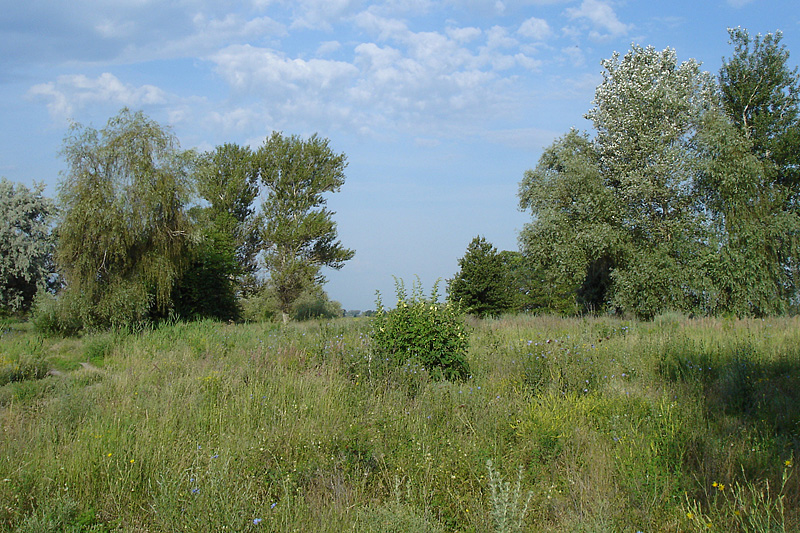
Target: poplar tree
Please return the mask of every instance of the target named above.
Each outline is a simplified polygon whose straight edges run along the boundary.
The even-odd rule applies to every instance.
[[[336,224],[332,217],[335,213],[326,208],[326,194],[338,192],[345,182],[346,155],[333,152],[329,140],[314,135],[307,139],[275,132],[254,155],[263,190],[261,241],[265,266],[269,276],[268,290],[272,292],[285,321],[291,315],[294,302],[303,294],[325,283],[325,278],[319,273],[322,266],[339,269],[354,256],[354,251],[343,246],[337,238]]]

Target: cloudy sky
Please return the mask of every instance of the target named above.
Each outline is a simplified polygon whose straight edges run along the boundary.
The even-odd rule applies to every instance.
[[[341,271],[329,271],[327,291],[347,309],[373,309],[377,289],[392,303],[395,275],[410,283],[418,275],[428,290],[437,278],[451,278],[472,237],[482,235],[500,249],[517,250],[517,234],[529,217],[517,209],[516,189],[524,171],[535,166],[543,148],[571,127],[589,128],[584,117],[601,77],[600,61],[635,44],[675,48],[680,59],[697,58],[708,71],[717,72],[722,58],[731,54],[726,27],[743,26],[754,34],[781,30],[795,66],[800,58],[800,7],[795,0],[241,0],[93,0],[4,2],[0,21],[0,176],[26,184],[46,182],[48,195],[54,195],[64,165],[58,154],[70,120],[100,128],[124,106],[141,111],[174,131],[184,148],[207,150],[228,141],[258,147],[273,130],[306,136],[317,133],[330,139],[333,148],[348,155],[347,181],[342,191],[329,198],[343,243],[357,254]]]

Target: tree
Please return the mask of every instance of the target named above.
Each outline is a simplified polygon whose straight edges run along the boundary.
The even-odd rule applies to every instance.
[[[526,172],[520,187],[520,207],[531,210],[534,219],[519,235],[523,253],[532,260],[544,283],[560,295],[572,295],[581,307],[628,312],[647,319],[666,309],[711,314],[732,312],[746,317],[785,312],[796,301],[800,236],[798,165],[798,74],[787,67],[788,52],[779,45],[780,35],[750,38],[745,30],[730,30],[737,51],[723,66],[718,87],[693,59],[679,64],[674,51],[635,47],[624,56],[616,54],[604,63],[603,81],[597,88],[593,107],[587,114],[597,132],[593,139],[572,132],[546,150],[535,170]]]
[[[188,319],[203,317],[232,320],[240,317],[239,296],[252,294],[258,289],[256,257],[259,245],[258,222],[253,205],[258,192],[258,177],[252,150],[233,144],[225,144],[198,157],[194,181],[197,193],[205,203],[191,208],[189,214],[199,240],[190,244],[189,264],[175,287],[173,295],[174,309],[178,316]]]
[[[460,269],[448,283],[448,299],[452,302],[460,304],[467,313],[474,314],[479,316],[498,315],[511,309],[513,302],[513,291],[510,274],[498,253],[497,249],[483,237],[477,236],[470,243],[464,256],[458,262]]]
[[[3,178],[0,181],[0,211],[3,215],[0,219],[0,312],[13,313],[21,313],[29,310],[36,292],[46,288],[53,271],[52,259],[53,241],[50,225],[55,209],[53,201],[43,196],[44,185],[37,185],[31,190],[21,184],[14,184]]]
[[[261,234],[265,266],[269,273],[268,287],[275,295],[282,315],[286,321],[292,311],[292,305],[299,296],[313,287],[325,283],[319,269],[323,266],[339,269],[354,256],[354,251],[343,247],[337,236],[336,224],[333,220],[334,213],[326,208],[325,194],[339,191],[345,180],[346,156],[332,152],[328,140],[315,135],[305,140],[295,136],[286,137],[276,131],[256,153],[255,158],[261,182],[267,194],[260,209],[263,223]]]
[[[795,201],[800,181],[800,152],[796,149],[800,141],[800,76],[797,68],[790,69],[788,65],[789,51],[781,44],[782,36],[781,31],[751,37],[746,29],[728,29],[731,41],[735,48],[733,56],[723,62],[719,77],[722,103],[733,124],[741,130],[752,144],[752,151],[759,159],[771,162],[768,176],[781,185],[791,187]]]
[[[534,220],[524,226],[519,238],[522,252],[537,274],[538,287],[533,288],[535,307],[570,313],[581,310],[599,310],[607,304],[611,270],[624,259],[630,239],[621,226],[622,212],[601,171],[599,153],[587,135],[572,130],[544,151],[536,168],[525,172],[519,191],[520,208],[530,210]]]
[[[619,263],[610,275],[614,287],[611,305],[647,318],[668,309],[686,310],[694,296],[691,280],[699,267],[695,260],[701,256],[698,247],[705,239],[702,213],[694,208],[695,201],[690,188],[695,171],[691,140],[700,120],[713,98],[712,78],[700,70],[697,61],[691,60],[679,64],[674,49],[661,50],[636,46],[622,58],[617,54],[603,63],[605,70],[602,83],[597,88],[594,106],[586,116],[593,121],[597,134],[594,144],[599,154],[602,175],[620,210],[618,226],[628,235],[632,248],[628,256],[630,264]]]
[[[259,192],[258,170],[252,149],[231,143],[227,143],[202,155],[199,161],[196,179],[198,194],[210,204],[204,210],[204,220],[215,227],[214,231],[229,236],[235,253],[235,263],[239,268],[234,272],[240,289],[245,295],[255,291],[258,285],[255,276],[257,265],[256,257],[260,247],[259,228],[259,217],[255,216],[254,202]]]
[[[698,181],[698,191],[706,200],[714,219],[720,242],[720,251],[713,271],[719,308],[745,316],[763,316],[787,311],[797,298],[800,246],[800,149],[800,77],[796,68],[790,69],[788,65],[789,53],[780,43],[782,36],[780,32],[752,38],[745,29],[728,30],[735,49],[732,58],[724,60],[719,76],[721,109],[709,118],[698,136],[698,145],[707,158]]]
[[[83,326],[123,326],[167,313],[171,306],[172,289],[184,266],[190,227],[184,208],[189,192],[189,178],[194,158],[193,153],[182,151],[175,136],[142,113],[124,109],[101,130],[74,124],[65,140],[62,153],[68,165],[58,194],[63,215],[58,228],[57,260],[65,275],[67,308],[78,315]]]

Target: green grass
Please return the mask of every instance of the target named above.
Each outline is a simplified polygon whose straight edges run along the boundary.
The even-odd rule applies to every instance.
[[[794,472],[800,436],[800,319],[749,320],[691,320],[669,314],[652,322],[522,316],[471,322],[470,378],[462,384],[430,380],[422,369],[407,366],[388,373],[371,359],[368,320],[354,319],[325,323],[232,325],[210,322],[169,325],[136,334],[104,333],[75,338],[40,338],[25,324],[2,324],[0,342],[0,405],[0,531],[496,531],[501,501],[528,503],[521,531],[795,531],[800,529],[800,485]]]

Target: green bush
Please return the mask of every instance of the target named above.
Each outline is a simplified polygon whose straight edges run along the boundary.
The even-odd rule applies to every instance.
[[[31,320],[36,331],[45,335],[71,335],[77,333],[81,327],[80,315],[76,301],[63,292],[57,297],[41,290],[36,296],[33,307],[33,311]]]
[[[378,294],[377,311],[372,324],[372,344],[377,357],[388,362],[391,367],[419,364],[434,379],[461,380],[468,378],[469,368],[466,358],[469,340],[463,314],[455,303],[438,303],[438,281],[434,286],[428,299],[423,295],[419,281],[414,284],[411,295],[407,294],[402,280],[396,280],[397,302],[396,309],[385,310]]]
[[[343,313],[339,302],[329,300],[326,294],[322,290],[315,292],[308,292],[302,295],[294,304],[292,318],[298,321],[303,321],[321,318],[322,319],[329,319],[342,317]]]

